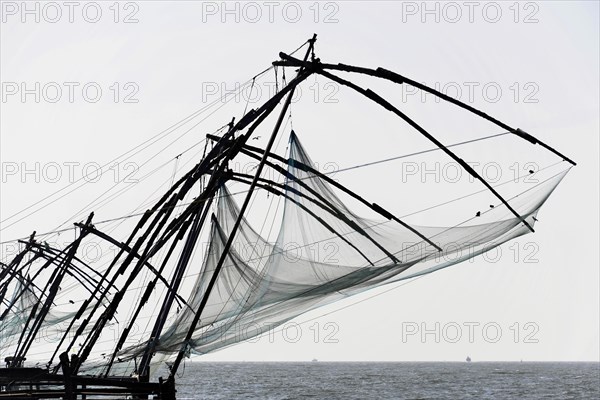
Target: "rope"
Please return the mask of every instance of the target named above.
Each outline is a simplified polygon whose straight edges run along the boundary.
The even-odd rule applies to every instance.
[[[251,88],[250,86],[250,91],[248,95],[248,97],[243,114],[244,115],[246,115],[247,110],[252,93],[254,85],[255,85],[255,78],[253,78]]]
[[[177,168],[181,154],[177,155],[179,156],[176,156],[174,160],[175,160],[174,167],[172,174],[170,186],[173,186],[175,180],[177,169]]]
[[[155,135],[123,153],[109,161],[100,167],[99,172],[103,172],[105,168],[109,166],[126,156],[128,156],[120,161],[124,161],[128,159],[156,143],[183,125],[205,112],[219,102],[226,103],[221,101],[227,94],[223,94],[220,98],[217,99],[159,132]],[[0,223],[4,223],[8,221],[53,197],[85,179],[85,176],[82,177],[58,190],[48,195],[0,221]],[[81,185],[46,204],[36,209],[8,225],[0,227],[1,231],[40,211],[90,182],[84,181]],[[255,80],[263,75],[271,69],[277,69],[272,64],[270,66],[261,71],[250,80],[241,85],[239,91],[243,90],[250,81],[254,85]],[[309,39],[289,54],[294,54],[310,42]]]
[[[123,153],[104,164],[99,168],[98,172],[101,173],[108,167],[116,162],[122,162],[129,159],[144,150],[155,144],[184,125],[205,112],[217,104],[222,103],[217,109],[219,109],[232,99],[222,101],[227,95],[223,94],[221,97],[194,112],[161,131],[155,135]],[[82,177],[74,181],[15,213],[1,220],[0,223],[4,223],[8,221],[66,190],[72,186],[81,183],[81,184],[68,192],[29,213],[8,225],[0,227],[0,231],[5,229],[40,211],[78,189],[89,183],[84,175]],[[243,90],[249,83],[253,80],[269,71],[273,67],[272,65],[254,76],[254,78],[245,82],[240,86],[239,91]],[[217,111],[215,110],[199,122],[202,122]],[[196,123],[192,128],[200,124]]]
[[[330,175],[379,164],[393,161],[404,158],[441,150],[437,147],[413,153],[383,159],[356,165],[344,168],[334,171],[323,172],[324,175]],[[485,140],[502,136],[509,134],[507,131],[503,133],[497,134],[448,145],[445,147],[452,147],[459,146],[483,140]],[[117,221],[143,215],[145,212],[141,212],[113,218],[93,223],[97,225]],[[39,236],[43,236],[55,233],[59,233],[71,230],[72,228],[67,228],[49,231],[38,235]],[[28,239],[30,236],[24,236],[19,238],[0,242],[2,244]],[[247,190],[231,193],[231,196],[248,192]],[[186,206],[192,203],[186,203],[173,206],[177,208]],[[450,203],[456,200],[450,200],[450,201],[440,204],[441,205]],[[551,165],[552,166],[562,163],[562,160]],[[462,199],[471,195],[467,195],[457,199]],[[408,215],[413,215],[422,211],[418,211]],[[438,206],[433,206],[427,209],[434,208]],[[512,180],[503,183],[503,184],[512,181]],[[474,193],[480,193],[480,191]]]
[[[356,169],[364,167],[378,164],[396,160],[406,158],[413,156],[425,154],[431,152],[441,150],[437,147],[434,148],[407,154],[384,159],[357,165],[349,167],[343,168],[337,171],[329,172],[324,173],[325,175],[335,173]],[[476,142],[506,135],[511,134],[510,132],[505,132],[497,134],[465,141],[445,146],[448,147],[446,148],[459,146]]]

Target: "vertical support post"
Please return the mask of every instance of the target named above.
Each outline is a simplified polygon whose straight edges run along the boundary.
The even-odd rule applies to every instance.
[[[65,400],[75,400],[73,389],[73,385],[71,377],[71,368],[69,358],[67,352],[62,352],[59,357],[61,364],[65,389]]]

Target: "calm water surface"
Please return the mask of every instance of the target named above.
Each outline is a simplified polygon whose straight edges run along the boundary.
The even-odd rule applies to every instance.
[[[304,363],[198,363],[187,363],[184,376],[178,379],[178,399],[405,399],[600,399],[600,363],[486,363],[482,362],[462,363],[351,363],[310,362]]]

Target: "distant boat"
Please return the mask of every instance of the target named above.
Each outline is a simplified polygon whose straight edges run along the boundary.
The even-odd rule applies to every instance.
[[[318,362],[318,359],[314,358],[313,357],[312,362]]]
[[[468,357],[467,355],[466,362],[471,362],[472,361],[469,355]]]

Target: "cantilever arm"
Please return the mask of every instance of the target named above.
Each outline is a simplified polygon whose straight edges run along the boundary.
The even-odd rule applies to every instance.
[[[315,72],[320,74],[342,85],[349,87],[383,107],[397,115],[437,146],[466,170],[470,174],[484,184],[484,186],[494,194],[531,232],[535,232],[533,228],[493,187],[470,166],[462,159],[444,145],[432,135],[405,114],[374,92],[369,89],[364,89],[354,83],[338,77],[330,73],[319,68],[315,68]]]
[[[278,196],[284,197],[298,206],[310,215],[331,232],[337,236],[356,251],[372,266],[374,266],[373,262],[359,249],[341,234],[334,229],[333,227],[320,217],[313,212],[307,207],[290,196],[283,192],[276,189],[267,180],[261,179],[259,181],[267,181],[267,183],[257,183],[257,187],[259,187]],[[231,179],[235,181],[250,185],[251,181],[244,179],[244,174],[235,174]],[[395,258],[394,256],[395,263],[401,263]],[[295,193],[299,194],[301,193],[297,192]]]
[[[336,64],[323,63],[317,62],[318,69],[325,70],[334,70],[348,72],[358,73],[388,80],[397,84],[407,84],[434,95],[437,97],[471,112],[480,117],[483,118],[533,144],[537,144],[558,156],[573,165],[577,165],[574,161],[560,152],[537,138],[518,128],[513,128],[506,124],[492,117],[486,113],[430,87],[389,70],[379,67],[375,69],[368,68],[344,64],[340,63]],[[272,63],[277,66],[281,66],[300,67],[309,64],[284,53],[279,53],[282,60]]]
[[[354,198],[385,218],[389,220],[393,220],[419,237],[433,247],[438,251],[443,251],[441,248],[420,232],[377,204],[375,203],[370,203],[356,193],[315,169],[297,160],[286,159],[279,155],[274,153],[268,152],[268,157],[286,164],[293,163],[294,167],[310,173],[324,180],[328,183]],[[242,148],[241,152],[256,159],[258,155],[263,155],[265,150],[246,144]],[[271,162],[267,159],[266,164],[283,174],[288,178],[298,183],[304,187],[308,188],[303,182]],[[207,139],[218,140],[221,138],[211,135],[207,135]]]
[[[75,225],[81,228],[86,230],[104,240],[114,245],[128,253],[133,254],[133,257],[137,259],[141,259],[142,257],[127,245],[118,241],[105,233],[98,230],[94,227],[90,226],[86,226],[81,224],[76,223]],[[168,291],[174,291],[169,283],[159,271],[146,259],[144,259],[143,262],[146,267],[164,284]],[[177,300],[182,302],[184,306],[190,307],[186,302],[180,295],[176,294]]]

